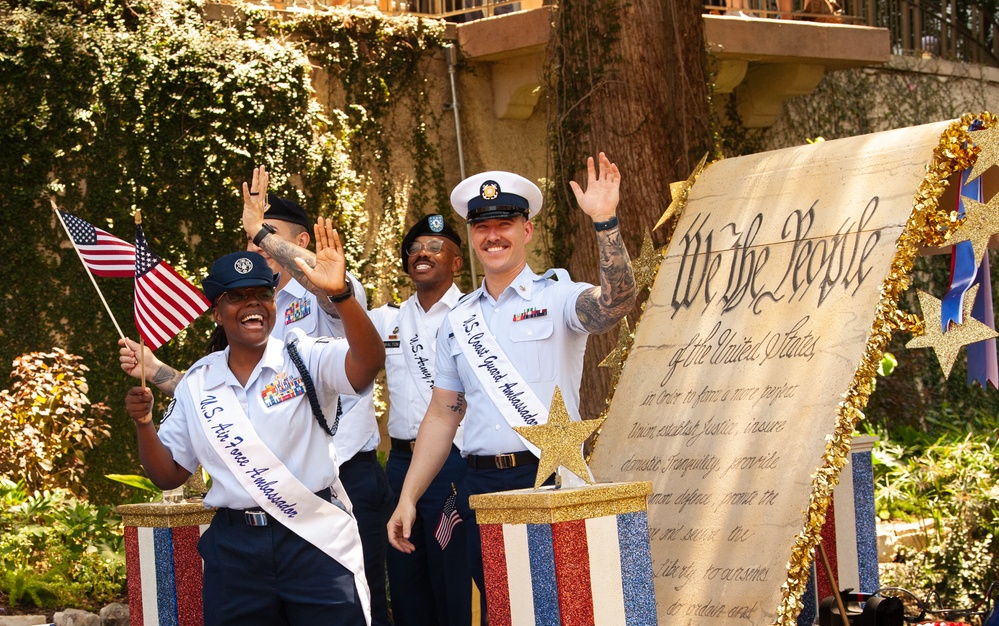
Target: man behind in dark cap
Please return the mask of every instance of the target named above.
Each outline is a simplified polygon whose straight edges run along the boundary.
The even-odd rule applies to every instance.
[[[400,250],[402,269],[413,281],[417,291],[400,305],[390,304],[371,311],[370,316],[385,344],[387,385],[390,401],[388,429],[391,440],[391,452],[385,469],[394,493],[400,492],[412,458],[417,433],[431,397],[436,355],[436,335],[441,322],[462,295],[452,278],[462,268],[461,237],[441,216],[427,215],[416,223],[404,237]],[[435,538],[445,502],[464,477],[466,466],[459,452],[461,433],[460,427],[443,466],[417,503],[412,538],[416,550],[408,554],[392,549],[387,554],[388,573],[395,626],[467,626],[471,621],[471,579],[467,565],[464,528],[459,528],[448,537],[443,531]]]

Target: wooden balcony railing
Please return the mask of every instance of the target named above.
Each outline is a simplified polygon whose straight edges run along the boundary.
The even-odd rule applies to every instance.
[[[892,53],[921,55],[999,67],[999,24],[995,16],[973,2],[959,2],[955,0],[839,0],[840,13],[831,14],[823,10],[827,3],[817,0],[714,0],[705,4],[705,12],[723,15],[757,17],[772,19],[790,19],[862,25],[889,29]]]

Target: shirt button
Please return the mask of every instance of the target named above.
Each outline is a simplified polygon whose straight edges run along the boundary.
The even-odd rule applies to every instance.
[[[501,428],[499,424],[495,425],[495,429],[498,431]]]
[[[528,336],[532,336],[533,335],[533,331],[528,331]]]

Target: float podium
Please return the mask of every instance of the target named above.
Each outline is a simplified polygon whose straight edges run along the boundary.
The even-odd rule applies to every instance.
[[[158,502],[151,503],[120,505],[117,509],[124,522],[129,609],[132,626],[203,626],[202,588],[203,565],[197,546],[200,536],[214,517],[214,510],[205,508],[201,503],[181,503]]]
[[[646,499],[653,489],[650,482],[630,482],[557,489],[546,487],[471,496],[470,502],[480,526],[489,626],[510,626],[544,624],[567,626],[601,624],[652,626],[657,623]]]

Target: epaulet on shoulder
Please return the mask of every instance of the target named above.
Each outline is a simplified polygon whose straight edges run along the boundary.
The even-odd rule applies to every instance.
[[[462,303],[471,296],[478,291],[476,290],[472,292],[467,294],[463,294],[459,299],[456,304],[457,305]]]
[[[542,278],[557,281],[563,280],[566,281],[571,281],[568,271],[562,268],[551,268],[544,274]]]
[[[398,309],[401,307],[400,303],[394,302],[389,302],[387,305],[388,307]]]
[[[202,357],[191,366],[186,372],[187,373],[193,372],[195,370],[209,365],[221,358],[224,358],[224,350],[218,350]]]

